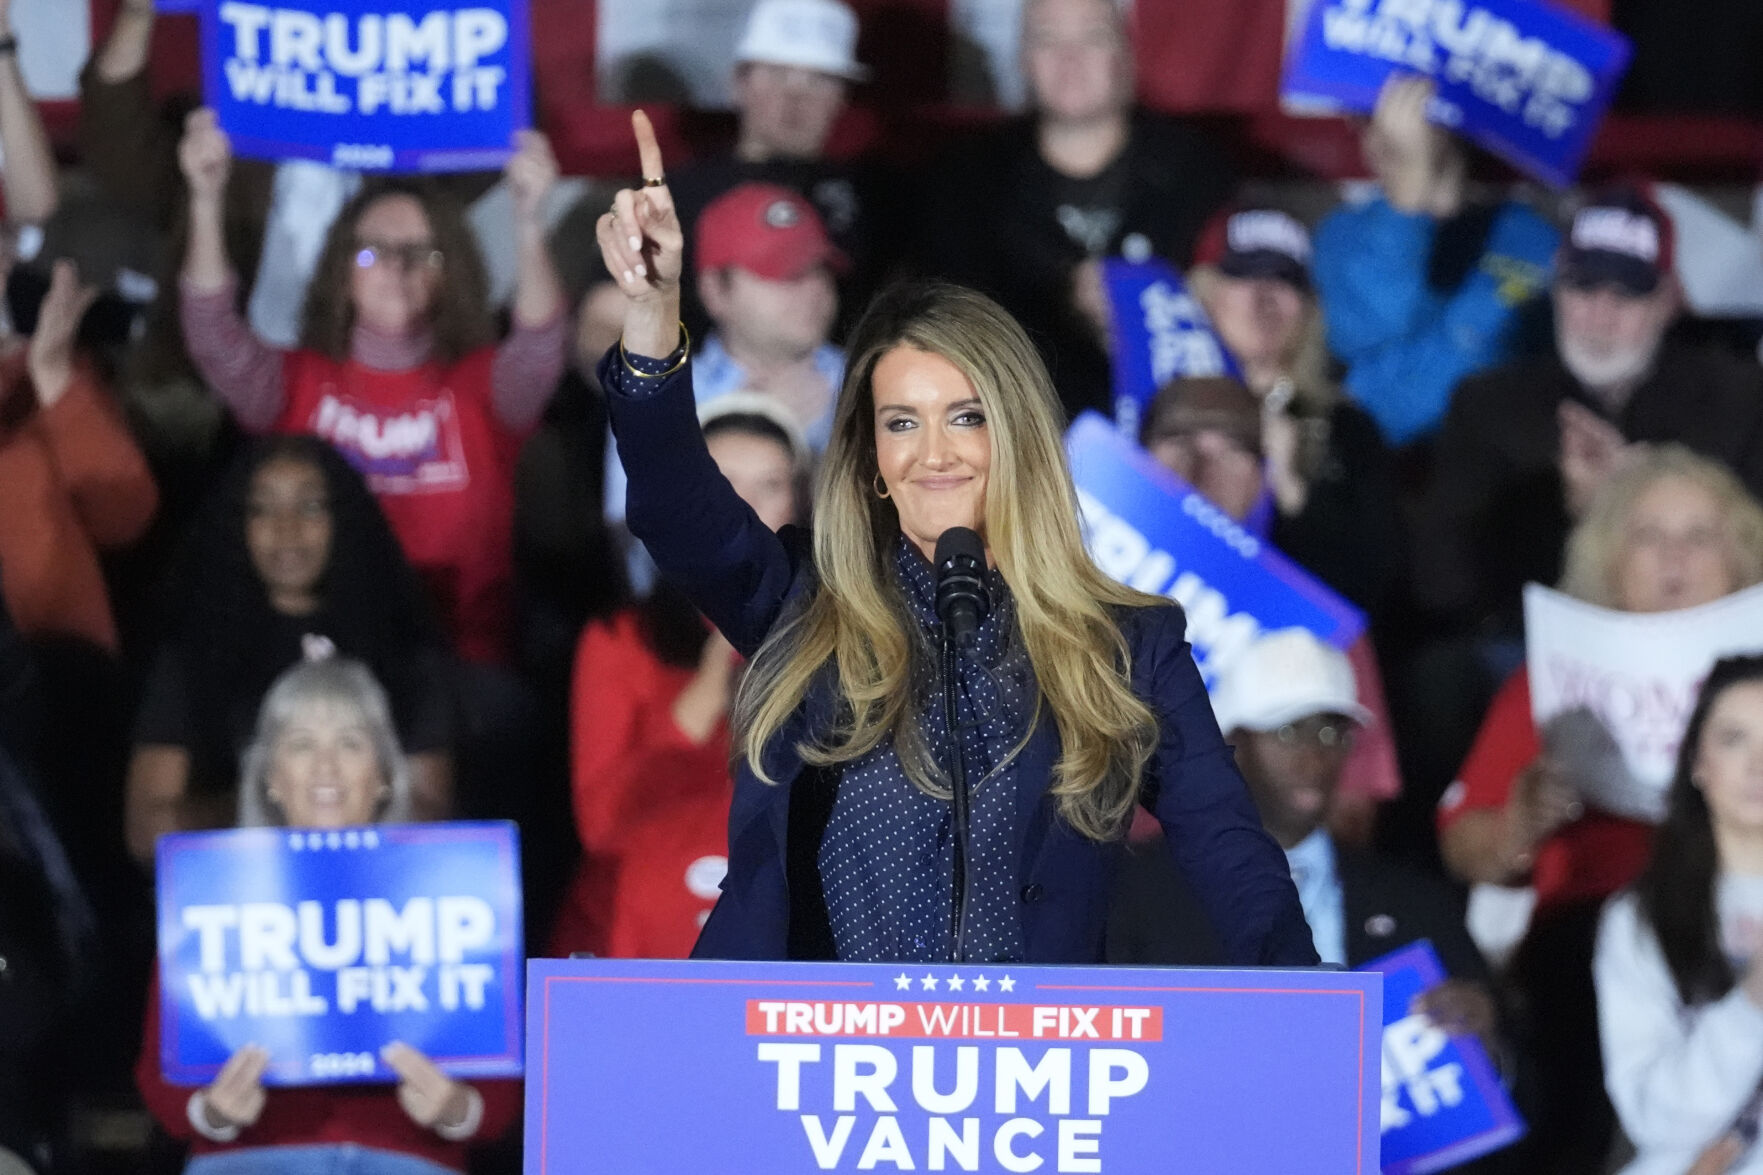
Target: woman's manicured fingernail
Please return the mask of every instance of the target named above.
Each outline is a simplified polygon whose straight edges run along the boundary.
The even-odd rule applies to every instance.
[[[635,272],[638,277],[646,277],[646,267],[642,264],[638,264],[635,268]]]
[[[623,272],[623,278],[626,283],[631,283],[634,279],[632,272],[628,269]]]
[[[642,242],[640,237],[634,235],[628,238],[629,247],[633,250],[640,250]]]

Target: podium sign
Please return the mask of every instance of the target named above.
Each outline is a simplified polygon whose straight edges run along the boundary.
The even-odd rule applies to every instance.
[[[1228,1171],[1235,1175],[1367,1175],[1378,1170],[1382,976],[1342,972],[616,960],[532,960],[528,969],[526,1175],[639,1170],[651,1175],[698,1175],[706,1171],[917,1171],[1054,1172]]]

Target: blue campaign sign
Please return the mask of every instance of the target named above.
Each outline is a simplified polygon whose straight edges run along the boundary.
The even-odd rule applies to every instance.
[[[594,1169],[680,1175],[714,1171],[1215,1171],[1241,1175],[1369,1175],[1378,1169],[1377,1021],[1382,979],[1370,973],[1050,967],[536,959],[530,966],[525,1172],[538,1175]]]
[[[1430,942],[1423,940],[1365,965],[1384,976],[1384,1022],[1382,1052],[1382,1129],[1383,1171],[1388,1175],[1422,1175],[1450,1168],[1505,1146],[1523,1136],[1525,1127],[1499,1082],[1486,1053],[1474,1037],[1452,1037],[1409,1010],[1416,996],[1447,978]]]
[[[1382,82],[1394,71],[1432,76],[1439,86],[1431,117],[1463,134],[1529,174],[1559,187],[1571,184],[1631,56],[1631,45],[1620,33],[1546,0],[1315,0],[1299,42],[1287,56],[1281,96],[1305,105],[1321,104],[1356,112],[1371,111]]]
[[[273,3],[205,0],[200,11],[205,95],[240,154],[275,160],[301,158],[361,171],[434,172],[497,168],[509,158],[514,130],[528,125],[530,114],[530,43],[527,0],[277,0]]]
[[[423,1051],[447,1073],[468,1077],[516,1076],[521,1072],[522,914],[517,832],[505,821],[378,826],[329,831],[263,828],[164,836],[157,845],[157,881],[162,1073],[172,1084],[205,1085],[238,1047],[255,1042],[271,1053],[266,1085],[396,1081],[378,1052],[396,1039]]]
[[[1116,422],[1123,433],[1136,437],[1141,414],[1163,384],[1179,376],[1239,375],[1237,366],[1214,332],[1203,309],[1191,295],[1176,268],[1163,261],[1128,262],[1119,258],[1103,261],[1103,284],[1109,300],[1113,349],[1111,358]]]
[[[1347,650],[1366,628],[1364,615],[1265,543],[1251,535],[1200,494],[1127,440],[1097,413],[1081,415],[1066,435],[1066,447],[1078,493],[1088,551],[1105,573],[1138,590],[1175,599],[1184,606],[1195,659],[1208,687],[1229,661],[1264,631],[1302,626],[1336,647]]]

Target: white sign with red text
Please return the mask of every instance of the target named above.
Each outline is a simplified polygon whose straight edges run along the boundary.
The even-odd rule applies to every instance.
[[[1525,587],[1525,625],[1532,712],[1547,752],[1588,802],[1611,813],[1656,822],[1662,815],[1679,743],[1702,682],[1715,661],[1727,655],[1763,651],[1763,584],[1699,607],[1664,613],[1628,613],[1597,607],[1534,583]]]

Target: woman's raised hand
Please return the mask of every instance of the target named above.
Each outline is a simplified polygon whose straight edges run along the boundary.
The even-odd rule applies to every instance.
[[[662,155],[649,119],[640,109],[631,115],[641,161],[644,186],[619,191],[610,210],[599,218],[595,231],[609,275],[627,297],[624,342],[627,352],[658,358],[672,353],[679,344],[679,285],[683,262],[684,235],[670,193],[664,182]]]
[[[231,155],[230,139],[219,126],[215,113],[212,109],[204,107],[193,111],[186,117],[184,133],[178,152],[180,166],[189,186],[192,200],[204,200],[218,202],[223,195],[230,171]]]

